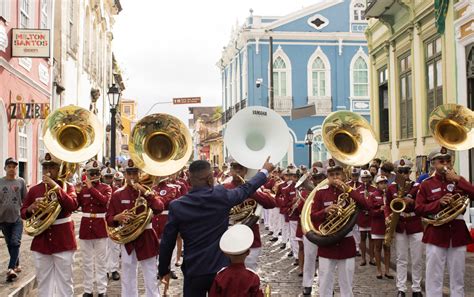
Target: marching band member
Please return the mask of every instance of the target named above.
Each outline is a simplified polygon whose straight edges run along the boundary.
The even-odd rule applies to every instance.
[[[78,208],[78,204],[76,194],[72,185],[59,181],[58,178],[61,161],[54,157],[50,153],[46,153],[44,157],[40,161],[42,166],[43,174],[42,182],[30,188],[21,209],[21,215],[24,220],[28,219],[39,207],[40,200],[44,199],[45,195],[50,189],[56,193],[58,201],[61,206],[61,210],[55,222],[45,231],[34,237],[31,246],[33,253],[36,271],[36,277],[38,284],[38,296],[43,297],[47,297],[54,296],[56,293],[61,296],[73,296],[73,277],[72,273],[73,259],[74,252],[77,248],[74,232],[74,224],[71,219],[71,213]]]
[[[351,175],[350,180],[346,183],[354,189],[356,189],[363,184],[360,181],[360,173],[361,169],[356,167],[353,167],[351,171]],[[356,244],[356,252],[357,256],[361,256],[360,252],[361,234],[359,228],[360,227],[356,224],[354,225],[353,234]]]
[[[445,266],[447,263],[450,282],[450,296],[455,297],[464,296],[464,279],[465,267],[466,245],[472,242],[469,232],[461,214],[454,219],[437,226],[429,224],[424,230],[423,241],[426,245],[426,294],[430,297],[437,297],[443,295],[443,279]],[[436,214],[443,209],[450,206],[454,194],[466,195],[472,200],[474,197],[474,186],[464,178],[456,174],[453,169],[452,160],[453,152],[443,147],[441,149],[437,149],[430,153],[429,157],[431,164],[435,169],[435,174],[421,182],[416,198],[416,203],[415,212],[419,215],[425,217]]]
[[[163,233],[164,227],[168,219],[168,211],[170,202],[177,198],[181,197],[180,188],[176,185],[171,183],[169,177],[163,178],[162,176],[158,183],[153,189],[157,193],[159,194],[162,199],[164,206],[164,211],[157,216],[157,221],[156,221],[158,229],[157,230],[157,234],[160,241]],[[170,277],[173,279],[178,279],[177,275],[172,268],[170,272]],[[172,263],[176,263],[176,247],[172,257]]]
[[[356,254],[355,241],[350,231],[341,241],[331,245],[318,247],[319,265],[319,280],[320,296],[325,297],[333,296],[334,282],[334,273],[337,268],[341,296],[353,296],[352,291],[352,285],[355,266],[355,258]],[[329,159],[327,171],[329,184],[317,191],[312,208],[311,218],[316,228],[323,223],[328,215],[334,213],[337,209],[336,204],[339,195],[345,192],[360,206],[366,210],[368,207],[367,200],[357,191],[353,190],[342,180],[343,176],[343,168],[335,163],[334,159]]]
[[[121,245],[122,275],[121,282],[122,296],[138,296],[137,279],[137,262],[140,262],[140,266],[144,277],[146,296],[159,296],[159,292],[156,277],[157,273],[156,258],[159,246],[158,238],[150,223],[143,232],[134,240],[124,245]],[[152,209],[155,214],[163,210],[163,204],[153,191],[147,189],[137,182],[139,179],[139,170],[135,165],[133,161],[129,158],[125,172],[126,185],[113,193],[106,216],[108,225],[112,227],[116,227],[120,224],[126,223],[131,217],[123,211],[133,208],[135,204],[135,200],[141,196],[145,198],[149,207]]]
[[[254,239],[251,229],[245,225],[235,225],[227,230],[220,239],[219,245],[221,250],[230,260],[231,264],[217,273],[209,293],[209,297],[223,297],[232,296],[236,297],[240,296],[245,297],[263,297],[263,293],[260,287],[260,280],[258,275],[253,271],[247,268],[244,264],[246,258],[250,252],[250,247]]]
[[[287,215],[288,206],[287,205],[285,195],[287,188],[290,187],[293,182],[290,178],[290,171],[294,168],[294,164],[289,164],[284,174],[284,178],[286,182],[278,189],[279,196],[275,196],[280,198],[280,213],[281,235],[282,240],[281,244],[280,249],[286,249],[287,243],[290,238],[290,234],[289,219]]]
[[[107,166],[108,167],[103,168],[101,172],[102,180],[103,183],[112,187],[114,180],[114,175],[116,172],[116,170]]]
[[[252,244],[250,248],[250,252],[248,256],[245,261],[245,266],[250,269],[256,272],[258,267],[257,264],[258,259],[261,253],[261,240],[259,228],[259,224],[257,221],[251,228],[254,235],[254,239]],[[242,177],[246,176],[248,169],[244,166],[235,161],[231,162],[230,161],[232,181],[223,185],[227,189],[233,189],[238,187],[242,185],[242,182],[239,176]],[[253,199],[265,209],[270,209],[275,207],[276,203],[272,197],[265,193],[261,191],[257,191],[250,195],[247,199]]]
[[[304,269],[304,257],[305,259],[304,250],[303,238],[304,236],[301,224],[301,214],[304,203],[306,199],[309,194],[309,192],[302,184],[294,191],[298,191],[299,195],[295,195],[295,198],[293,199],[289,214],[291,223],[293,219],[296,220],[297,224],[294,237],[298,245],[297,258],[297,262],[299,269],[299,277],[303,277]]]
[[[360,233],[360,249],[362,260],[360,266],[366,266],[366,260],[367,248],[366,241],[368,238],[369,244],[369,264],[375,265],[374,258],[374,250],[373,241],[370,234],[371,229],[370,216],[369,211],[363,209],[359,214],[357,220],[358,229]],[[362,180],[362,184],[356,189],[365,199],[368,199],[370,194],[377,189],[372,185],[372,177],[371,173],[367,170],[362,170],[360,174]]]
[[[269,240],[273,242],[278,241],[278,235],[281,230],[281,226],[279,202],[278,196],[280,192],[279,189],[284,182],[283,177],[282,170],[279,166],[271,173],[271,177],[268,181],[264,186],[264,188],[269,189],[275,194],[276,207],[269,210],[270,216],[270,232],[267,234],[273,237]]]
[[[412,284],[413,297],[421,297],[422,261],[423,246],[421,241],[423,229],[421,217],[415,214],[415,200],[419,185],[410,179],[411,168],[413,164],[410,160],[401,159],[394,162],[398,175],[395,182],[390,185],[387,190],[387,200],[385,210],[385,218],[389,217],[392,212],[390,206],[391,201],[395,198],[402,198],[406,204],[405,210],[400,214],[398,223],[395,232],[395,248],[397,255],[396,267],[397,287],[398,290],[397,297],[405,297],[407,276],[408,254],[408,249],[410,249]],[[402,197],[398,197],[400,192],[403,188],[403,193],[401,192]]]
[[[296,201],[296,190],[295,185],[299,178],[298,174],[299,170],[295,167],[296,168],[292,168],[288,171],[289,175],[289,185],[282,190],[284,199],[284,203],[286,211],[285,213],[285,217],[288,221],[289,231],[290,252],[287,257],[295,257],[295,264],[298,265],[298,243],[296,239],[296,232],[298,224],[298,214],[294,213],[290,215],[290,211],[292,207],[294,201]]]
[[[228,260],[219,249],[219,241],[223,233],[227,230],[229,222],[229,212],[232,207],[241,203],[267,181],[268,174],[274,169],[273,164],[269,163],[267,158],[262,170],[246,183],[230,191],[221,186],[214,186],[214,177],[209,163],[202,160],[194,161],[189,168],[192,188],[188,194],[172,202],[169,207],[169,217],[162,238],[160,248],[159,269],[160,279],[166,278],[170,271],[170,263],[178,232],[182,235],[185,250],[182,268],[184,276],[184,284],[183,289],[184,297],[204,297],[210,289],[216,273],[228,264]]]
[[[369,201],[371,221],[371,238],[374,243],[374,247],[375,257],[378,274],[377,279],[383,279],[381,264],[382,253],[382,247],[384,251],[384,260],[385,276],[389,279],[395,278],[389,274],[390,264],[390,246],[383,245],[385,234],[385,218],[384,211],[385,213],[386,192],[388,181],[386,176],[380,175],[376,177],[375,181],[377,189],[369,195]]]
[[[120,280],[119,265],[120,267],[120,253],[121,249],[120,245],[116,243],[109,238],[107,238],[106,260],[107,274],[108,277],[115,281]],[[113,181],[110,185],[112,190],[112,194],[124,185],[124,176],[122,172],[118,171],[113,175]],[[102,177],[103,182],[109,181],[109,173],[107,169],[114,170],[107,167],[107,168],[103,169],[101,173],[105,173],[106,177]]]
[[[92,160],[86,164],[86,178],[84,182],[84,186],[81,191],[77,196],[78,203],[82,210],[82,217],[79,232],[79,236],[82,256],[84,285],[84,297],[92,297],[94,284],[94,270],[98,294],[99,297],[105,296],[107,285],[106,256],[107,240],[107,235],[105,219],[105,215],[112,192],[111,187],[100,182],[100,168],[97,161]]]
[[[310,296],[312,291],[312,287],[313,281],[316,271],[316,260],[318,252],[318,248],[316,244],[308,240],[306,236],[303,236],[304,255],[303,272],[303,283],[302,281],[303,289],[303,296]],[[324,169],[321,167],[313,167],[311,180],[314,186],[316,186],[323,181],[326,177]]]

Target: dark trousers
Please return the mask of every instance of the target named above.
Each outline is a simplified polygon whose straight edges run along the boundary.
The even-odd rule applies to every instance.
[[[13,269],[19,265],[19,255],[21,240],[23,229],[23,223],[20,217],[16,222],[12,223],[0,223],[0,228],[3,232],[9,253],[10,257],[10,260],[8,265],[8,269]]]
[[[206,297],[208,292],[209,292],[215,277],[216,273],[204,275],[198,276],[184,276],[184,285],[183,287],[184,297]]]

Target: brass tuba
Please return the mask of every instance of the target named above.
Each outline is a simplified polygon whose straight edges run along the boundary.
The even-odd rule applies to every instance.
[[[191,135],[184,123],[177,118],[173,116],[165,114],[152,114],[140,120],[133,129],[129,142],[129,148],[130,156],[138,168],[151,175],[158,176],[168,176],[177,172],[183,168],[190,158],[192,153],[192,144]],[[144,231],[151,221],[153,215],[153,211],[148,205],[146,200],[140,193],[133,208],[123,211],[131,217],[126,223],[117,227],[107,227],[108,236],[114,241],[120,244],[124,244],[133,241]]]
[[[446,104],[436,107],[430,115],[429,121],[429,125],[431,133],[437,142],[442,146],[452,150],[466,150],[474,147],[474,115],[473,111],[466,107],[455,104]],[[439,212],[433,216],[428,218],[424,218],[424,222],[435,226],[439,226],[448,223],[464,212],[469,204],[470,199],[467,195],[463,196],[458,193],[452,196],[452,201],[444,208]]]
[[[58,178],[62,184],[64,190],[66,190],[67,182],[70,175],[76,171],[77,167],[77,163],[85,161],[93,157],[102,148],[103,137],[102,126],[96,116],[86,109],[76,106],[71,105],[60,108],[49,114],[45,120],[42,133],[44,142],[47,149],[50,153],[62,161]],[[61,206],[59,203],[55,189],[48,189],[46,186],[45,196],[39,205],[39,207],[32,216],[25,221],[25,232],[32,237],[40,234],[52,225],[61,211]]]
[[[352,112],[346,111],[336,111],[327,116],[322,125],[322,131],[323,141],[331,156],[344,165],[360,166],[366,164],[376,156],[378,145],[373,131],[368,122],[361,116]],[[340,194],[337,201],[337,205],[338,211],[327,218],[325,222],[316,229],[311,220],[311,208],[317,191],[328,185],[328,180],[326,179],[316,186],[305,201],[301,216],[301,221],[303,232],[310,241],[320,246],[324,246],[331,245],[339,241],[351,231],[357,219],[358,209],[355,202],[349,196],[347,192]]]

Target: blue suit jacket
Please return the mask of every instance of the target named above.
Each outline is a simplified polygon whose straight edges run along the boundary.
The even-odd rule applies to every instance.
[[[182,270],[185,276],[197,276],[215,273],[229,264],[229,260],[221,251],[219,247],[220,238],[228,228],[229,220],[229,212],[232,207],[241,203],[267,181],[265,173],[260,172],[248,182],[234,189],[228,190],[222,186],[210,187],[192,188],[189,193],[170,203],[168,218],[160,244],[159,263],[159,272],[160,276],[168,274],[172,254],[176,241],[177,234],[180,233],[184,243],[184,249]]]

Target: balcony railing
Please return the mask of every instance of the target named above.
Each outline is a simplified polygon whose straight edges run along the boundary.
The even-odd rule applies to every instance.
[[[403,3],[402,1],[384,0],[366,0],[366,8],[364,16],[366,19],[371,18],[386,18],[390,22],[394,22],[393,18],[395,14],[399,13],[403,9],[407,12],[409,8],[407,4]]]
[[[332,112],[332,100],[331,96],[324,96],[320,97],[312,96],[308,96],[308,105],[314,104],[315,106],[316,114],[314,115],[319,116],[325,116]]]
[[[283,116],[290,116],[292,108],[293,108],[293,97],[291,96],[275,96],[274,99],[274,110]]]

